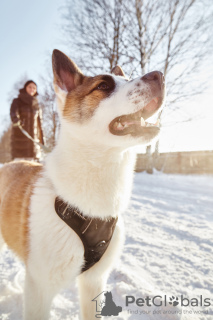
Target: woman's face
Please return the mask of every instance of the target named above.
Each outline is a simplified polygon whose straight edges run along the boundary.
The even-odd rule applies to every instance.
[[[27,85],[26,90],[26,91],[29,95],[34,96],[37,91],[37,86],[33,83],[31,83]]]

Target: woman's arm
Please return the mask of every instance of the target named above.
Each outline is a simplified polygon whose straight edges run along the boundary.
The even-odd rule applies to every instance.
[[[16,123],[20,121],[20,116],[19,112],[18,99],[14,99],[11,105],[10,112],[11,121],[14,123]]]

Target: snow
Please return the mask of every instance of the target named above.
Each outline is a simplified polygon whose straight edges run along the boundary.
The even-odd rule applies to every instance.
[[[201,295],[205,298],[212,298],[213,288],[213,182],[213,176],[171,175],[155,172],[155,174],[138,173],[135,175],[133,192],[129,207],[124,216],[126,231],[126,239],[119,265],[115,266],[109,277],[106,290],[111,291],[116,305],[122,306],[123,310],[118,316],[108,319],[127,320],[153,320],[169,319],[174,320],[178,319],[185,320],[192,319],[209,320],[213,318],[213,299],[210,307],[174,307],[169,305],[155,308],[146,306],[138,307],[135,303],[125,307],[125,296],[130,295],[139,298],[152,297],[158,295],[171,297],[173,295],[178,297],[182,295],[189,299],[195,298],[199,300]],[[22,320],[22,301],[24,281],[24,268],[20,261],[5,246],[0,257],[0,320]],[[50,320],[66,319],[79,320],[79,304],[77,287],[75,283],[66,288],[56,296],[53,302]]]

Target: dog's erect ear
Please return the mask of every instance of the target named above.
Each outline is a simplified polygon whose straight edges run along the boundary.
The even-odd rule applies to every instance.
[[[81,84],[84,76],[83,75],[81,71],[73,61],[63,53],[56,49],[54,50],[53,51],[52,58],[52,62],[54,78],[54,83],[60,87],[64,91],[68,92],[74,89],[80,84]]]
[[[126,77],[125,74],[120,66],[118,66],[118,65],[114,67],[111,71],[111,73],[115,74],[117,76],[121,76]]]

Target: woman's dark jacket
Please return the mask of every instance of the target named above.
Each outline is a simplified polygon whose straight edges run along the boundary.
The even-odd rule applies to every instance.
[[[38,139],[43,145],[44,143],[42,128],[42,114],[36,96],[32,96],[27,93],[25,89],[21,89],[18,98],[14,99],[11,105],[10,112],[11,119],[14,124],[20,121],[22,128],[34,139]],[[13,126],[12,130],[11,141],[11,149],[12,159],[16,158],[20,158],[31,157],[36,158],[36,155],[38,148],[32,141],[23,134],[19,128]]]

